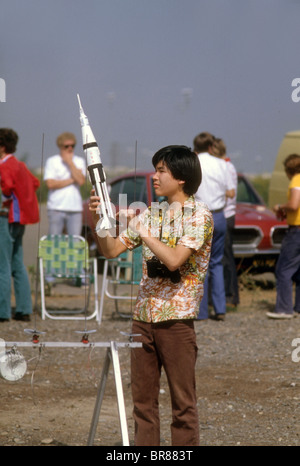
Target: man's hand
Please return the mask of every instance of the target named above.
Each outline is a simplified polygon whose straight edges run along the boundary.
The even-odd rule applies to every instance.
[[[123,209],[116,213],[116,217],[121,225],[125,225],[130,227],[135,232],[139,233],[141,228],[140,222],[138,217],[133,209]],[[92,213],[95,219],[97,214],[99,214],[100,208],[100,197],[95,195],[95,189],[92,189],[90,198],[89,203],[89,209]]]
[[[69,165],[69,167],[72,162],[73,156],[73,152],[69,152],[68,150],[61,150],[61,157],[64,162],[68,165]]]
[[[95,189],[92,189],[91,191],[91,195],[89,201],[89,210],[92,212],[99,211],[100,203],[100,197],[95,195]]]
[[[73,182],[81,186],[83,185],[85,181],[85,177],[82,172],[75,164],[73,160],[73,150],[65,149],[61,149],[61,150],[60,154],[62,159],[68,166],[70,170],[71,174],[71,178]]]
[[[103,236],[97,236],[97,240],[98,240],[101,248],[102,254],[107,258],[112,258],[116,257],[127,250],[126,246],[118,239],[120,238],[115,238],[110,235],[109,231],[107,231],[107,234]],[[92,189],[91,194],[89,201],[89,210],[91,211],[95,224],[97,224],[99,217],[100,200],[99,196],[94,195],[96,190]]]

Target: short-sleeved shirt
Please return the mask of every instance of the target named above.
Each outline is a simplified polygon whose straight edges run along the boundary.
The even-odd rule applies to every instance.
[[[293,211],[287,210],[287,215],[286,219],[288,224],[291,225],[300,225],[300,208],[299,208],[295,211]],[[290,193],[291,189],[300,189],[300,174],[295,174],[292,178],[289,184],[288,191],[288,199],[290,199],[291,191]]]
[[[211,211],[214,211],[224,209],[226,202],[226,191],[228,190],[235,189],[235,185],[230,176],[226,161],[205,152],[198,154],[202,172],[202,181],[195,195],[196,199],[206,203]]]
[[[47,208],[50,210],[54,210],[74,212],[80,212],[83,210],[82,205],[82,199],[79,186],[75,183],[62,188],[49,190],[48,195]],[[71,173],[70,169],[59,154],[49,157],[45,163],[44,180],[52,179],[57,180],[65,180],[71,178]],[[73,161],[77,168],[81,170],[84,175],[86,170],[85,164],[85,160],[77,155],[73,155]]]
[[[136,304],[132,319],[147,322],[159,322],[182,319],[196,319],[199,312],[199,304],[203,294],[203,286],[209,262],[213,228],[212,214],[204,203],[197,202],[192,195],[184,204],[183,208],[177,210],[172,220],[170,222],[169,205],[165,202],[160,204],[154,203],[139,216],[140,220],[148,229],[154,237],[160,238],[162,242],[173,248],[177,245],[182,245],[193,250],[193,252],[186,262],[179,268],[180,276],[180,283],[173,283],[170,278],[148,278],[147,267],[146,261],[153,257],[153,253],[141,239],[139,235],[129,228],[120,234],[119,238],[128,249],[132,249],[142,244],[143,250],[143,272]],[[154,209],[153,204],[157,204]]]
[[[34,224],[39,221],[39,207],[36,192],[40,184],[39,180],[30,172],[25,163],[20,161],[13,154],[9,154],[0,161],[0,175],[2,194],[2,202],[9,210],[9,214],[8,219],[9,223],[19,223],[23,225]]]
[[[235,215],[236,213],[237,192],[238,180],[237,172],[234,166],[228,157],[225,160],[228,171],[229,174],[233,183],[233,189],[235,190],[235,194],[233,198],[227,198],[226,200],[226,204],[224,210],[224,214],[225,218],[229,218]]]

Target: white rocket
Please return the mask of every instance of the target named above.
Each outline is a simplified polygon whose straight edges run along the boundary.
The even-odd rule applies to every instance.
[[[97,235],[101,236],[101,230],[107,230],[115,227],[116,223],[108,193],[106,181],[106,177],[100,157],[100,151],[97,143],[88,121],[88,119],[83,110],[80,99],[79,94],[77,95],[80,113],[80,120],[82,132],[83,148],[86,154],[87,166],[90,180],[95,190],[96,195],[100,197],[100,206],[102,215],[100,215],[100,219],[97,223],[96,228]]]

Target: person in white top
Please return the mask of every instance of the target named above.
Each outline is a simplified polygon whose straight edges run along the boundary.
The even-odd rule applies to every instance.
[[[47,206],[49,227],[48,234],[62,234],[63,232],[73,235],[80,235],[82,227],[82,199],[80,191],[80,186],[84,185],[85,179],[86,167],[84,159],[74,154],[74,149],[76,145],[76,138],[73,133],[66,132],[59,135],[56,142],[59,149],[60,153],[47,159],[45,166],[44,179],[48,188],[48,195]]]
[[[215,140],[213,147],[213,153],[215,156],[225,160],[229,174],[234,185],[235,193],[234,198],[227,198],[224,210],[224,214],[227,224],[227,228],[225,240],[224,255],[223,259],[224,277],[226,302],[236,307],[239,303],[239,291],[237,273],[233,250],[233,234],[235,223],[236,203],[238,180],[237,171],[227,155],[226,145],[222,139],[219,138]]]
[[[226,222],[224,214],[224,210],[226,203],[226,199],[234,197],[235,193],[234,186],[228,172],[226,162],[214,156],[213,153],[214,136],[207,132],[203,132],[194,137],[194,152],[198,154],[202,171],[202,182],[195,196],[196,200],[200,200],[207,204],[213,215],[214,225],[214,229],[209,268],[204,285],[204,295],[200,307],[198,319],[203,320],[209,317],[208,307],[209,301],[209,288],[211,291],[211,299],[215,314],[213,317],[217,320],[224,320],[226,311],[226,302],[222,259],[223,260],[226,231]]]

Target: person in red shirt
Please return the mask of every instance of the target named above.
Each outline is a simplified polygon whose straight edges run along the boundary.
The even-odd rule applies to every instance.
[[[18,139],[18,135],[13,129],[7,128],[0,128],[0,180],[2,195],[2,207],[3,217],[5,213],[8,221],[9,239],[3,246],[0,238],[0,249],[5,247],[7,256],[11,261],[6,261],[6,265],[1,271],[1,276],[13,277],[16,305],[16,310],[13,319],[29,321],[32,311],[32,305],[30,285],[27,272],[23,260],[23,250],[22,241],[25,229],[25,225],[39,223],[39,209],[36,192],[39,186],[39,181],[28,169],[24,163],[19,161],[13,154],[16,150]],[[3,292],[5,293],[6,301],[10,300],[11,288],[9,285]],[[0,320],[2,321],[10,319],[6,309],[4,317],[0,307]]]

